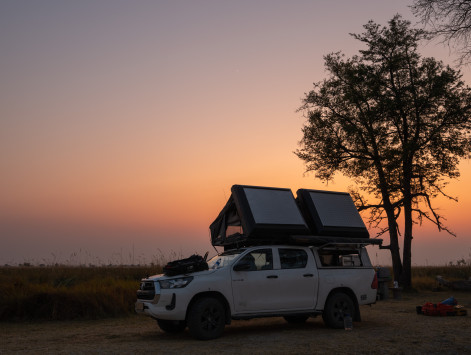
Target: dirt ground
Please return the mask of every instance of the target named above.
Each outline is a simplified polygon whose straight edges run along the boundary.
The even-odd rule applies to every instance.
[[[471,293],[443,291],[403,295],[401,300],[391,299],[379,302],[372,306],[361,306],[362,322],[355,322],[352,331],[330,329],[325,327],[321,317],[309,319],[304,325],[289,325],[281,318],[256,319],[247,321],[233,321],[231,325],[227,326],[221,338],[209,341],[198,341],[193,339],[187,331],[177,335],[164,334],[152,319],[142,316],[132,316],[127,318],[86,321],[27,323],[0,323],[0,354],[167,354],[309,354],[322,353],[355,354],[471,354]],[[446,317],[430,317],[416,314],[416,306],[429,302],[437,303],[453,295],[461,305],[467,306],[468,316]]]

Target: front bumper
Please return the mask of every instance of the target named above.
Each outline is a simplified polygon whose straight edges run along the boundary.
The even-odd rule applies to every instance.
[[[136,313],[152,317],[156,319],[179,320],[184,320],[186,316],[186,306],[189,300],[186,299],[186,293],[181,289],[161,289],[159,281],[149,280],[143,280],[137,293],[137,300],[134,307]]]

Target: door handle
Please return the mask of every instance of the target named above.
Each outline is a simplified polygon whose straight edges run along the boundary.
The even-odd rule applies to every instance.
[[[315,275],[311,274],[305,274],[302,276],[307,277],[312,277]]]
[[[278,278],[278,276],[276,275],[271,275],[267,276],[267,278]]]

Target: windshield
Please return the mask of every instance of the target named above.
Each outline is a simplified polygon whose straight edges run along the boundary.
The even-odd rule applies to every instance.
[[[221,268],[231,264],[233,260],[241,254],[244,250],[245,249],[239,249],[239,250],[227,252],[215,256],[208,261],[208,265],[209,269],[213,269],[213,270]]]

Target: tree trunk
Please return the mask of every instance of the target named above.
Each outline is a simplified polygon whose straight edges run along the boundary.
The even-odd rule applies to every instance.
[[[390,239],[390,250],[393,267],[394,280],[399,280],[403,272],[403,268],[400,256],[400,249],[398,235],[398,231],[394,212],[394,208],[388,199],[383,198],[384,202],[384,209],[386,213],[388,222],[389,233]]]
[[[411,190],[412,172],[412,168],[413,160],[404,153],[403,168],[403,188],[404,210],[404,239],[403,248],[402,269],[402,273],[399,279],[400,285],[406,289],[410,289],[412,285],[411,278],[411,246],[413,237],[412,234],[413,227],[412,212],[412,194]],[[404,134],[406,140],[408,137],[408,125],[404,122]]]
[[[411,268],[412,254],[412,225],[413,227],[412,218],[412,202],[410,192],[405,194],[404,201],[404,248],[402,258],[402,273],[399,282],[403,288],[411,288],[412,284]]]
[[[403,264],[402,272],[399,283],[405,288],[409,290],[412,286],[411,273],[411,246],[413,237],[412,236],[412,230],[409,232],[405,231],[404,236]]]
[[[392,261],[394,280],[399,280],[403,272],[403,269],[400,256],[400,248],[399,244],[397,227],[395,218],[394,217],[394,210],[390,203],[388,208],[385,203],[385,210],[388,218],[388,222],[390,241],[390,250]]]

